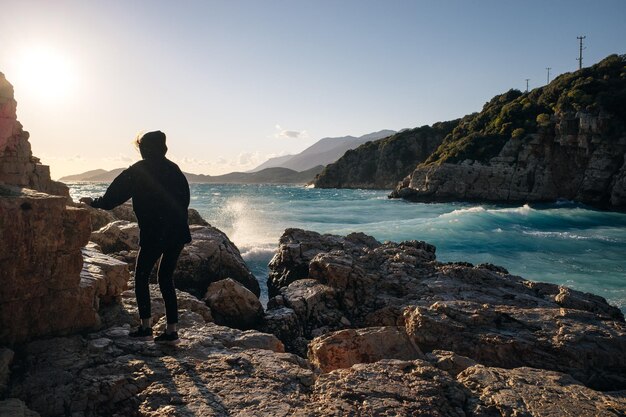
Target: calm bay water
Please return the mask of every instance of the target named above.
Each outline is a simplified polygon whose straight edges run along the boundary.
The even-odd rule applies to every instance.
[[[464,261],[476,264],[487,262],[503,266],[513,273],[528,279],[566,285],[575,289],[600,295],[626,312],[626,214],[593,210],[586,207],[569,203],[511,206],[459,203],[425,204],[386,199],[387,191],[308,189],[300,186],[191,184],[191,207],[196,208],[207,221],[225,232],[238,247],[251,270],[264,288],[268,273],[267,265],[277,247],[279,238],[286,227],[294,227],[341,235],[359,231],[373,236],[381,241],[424,240],[436,246],[438,261]],[[103,194],[107,184],[68,183],[74,201],[83,196],[97,196]]]

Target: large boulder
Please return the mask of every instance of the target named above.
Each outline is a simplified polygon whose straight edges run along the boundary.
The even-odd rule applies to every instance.
[[[228,278],[210,284],[205,295],[204,299],[209,307],[210,307],[216,323],[244,330],[253,328],[259,323],[263,316],[263,308],[258,298],[250,291],[238,282]]]
[[[385,327],[354,329],[348,329],[326,334],[314,339],[309,345],[308,357],[312,364],[319,368],[324,372],[329,372],[335,369],[348,368],[355,364],[376,362],[383,359],[397,359],[402,360],[425,359],[419,348],[408,336],[402,327]]]
[[[91,233],[90,240],[98,244],[103,251],[108,254],[122,251],[137,250],[139,247],[139,229],[138,224],[124,220],[117,220]]]
[[[0,344],[12,345],[40,336],[62,334],[97,325],[96,293],[88,286],[84,286],[80,276],[83,263],[81,248],[86,244],[89,236],[89,220],[87,211],[66,206],[66,198],[45,194],[22,188],[0,186],[0,282]]]
[[[315,232],[298,229],[286,229],[279,241],[279,248],[269,264],[270,269],[268,281],[268,290],[270,296],[278,295],[280,290],[296,280],[308,277],[309,263],[317,254],[334,250],[343,250],[349,253],[355,251],[357,252],[363,248],[374,248],[381,244],[373,238],[362,233],[352,233],[345,237],[326,234],[322,235]]]
[[[260,293],[259,283],[244,262],[238,249],[223,232],[216,228],[211,226],[190,225],[192,242],[183,248],[174,276],[177,287],[193,294],[200,298],[204,296],[210,283],[228,278],[238,281],[258,297]]]

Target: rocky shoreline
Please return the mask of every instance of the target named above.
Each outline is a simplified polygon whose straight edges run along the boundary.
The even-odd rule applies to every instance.
[[[41,338],[0,349],[0,381],[4,379],[0,414],[32,416],[155,416],[159,415],[270,416],[416,415],[461,416],[557,415],[618,416],[626,413],[626,325],[623,314],[600,297],[549,284],[526,281],[494,265],[443,264],[436,261],[434,246],[418,241],[380,243],[365,234],[335,236],[288,228],[270,265],[272,296],[265,311],[254,294],[237,281],[213,276],[203,300],[178,290],[182,344],[175,348],[130,340],[127,333],[139,321],[131,277],[125,263],[100,253],[94,243],[84,250],[83,274],[99,272],[109,296],[99,295],[99,325],[66,336]],[[156,285],[151,285],[153,315],[158,331],[165,326],[164,307]],[[124,250],[110,255],[122,257]]]
[[[12,87],[0,76],[0,311],[0,415],[33,417],[158,416],[502,416],[622,416],[626,414],[626,325],[623,314],[600,297],[555,285],[528,281],[497,266],[437,262],[435,246],[419,241],[381,243],[360,232],[341,237],[297,229],[286,229],[270,264],[270,299],[265,310],[258,299],[260,286],[227,236],[190,211],[193,239],[181,257],[177,274],[181,344],[173,348],[129,339],[128,333],[138,322],[132,271],[137,252],[138,228],[127,205],[108,213],[70,202],[65,186],[51,181],[47,170],[31,153],[27,134],[16,119]],[[152,285],[153,319],[157,332],[165,327],[164,307],[156,286]]]

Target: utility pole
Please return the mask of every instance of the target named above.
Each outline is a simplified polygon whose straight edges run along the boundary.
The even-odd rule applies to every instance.
[[[553,68],[549,67],[546,67],[547,73],[547,84],[551,83],[550,82],[550,70]]]
[[[530,92],[529,91],[529,80],[531,79],[525,79],[526,83],[526,93]]]
[[[578,36],[577,38],[579,41],[579,58],[576,59],[579,61],[579,69],[582,69],[582,63],[583,59],[582,54],[583,49],[587,49],[585,48],[583,48],[583,40],[587,37],[585,36]]]

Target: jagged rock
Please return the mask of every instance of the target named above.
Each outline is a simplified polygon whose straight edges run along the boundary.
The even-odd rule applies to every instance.
[[[348,328],[387,325],[403,325],[422,351],[449,350],[485,365],[509,368],[527,366],[568,373],[588,386],[600,389],[626,389],[626,324],[620,310],[607,304],[603,298],[551,284],[529,282],[492,265],[442,264],[435,261],[435,248],[425,243],[415,241],[398,243],[389,242],[373,248],[362,246],[348,251],[333,249],[328,252],[318,252],[309,262],[309,278],[296,281],[281,290],[281,296],[270,300],[268,315],[275,309],[291,308],[297,316],[300,330],[281,335],[287,349],[302,345],[299,337],[310,339],[328,332]],[[320,235],[299,231],[308,245],[313,246]],[[290,246],[297,246],[297,242],[291,241]],[[291,334],[295,339],[285,340]]]
[[[78,204],[77,206],[88,210],[91,218],[92,227],[92,231],[96,231],[113,222],[120,220],[137,223],[137,219],[134,213],[131,202],[127,202],[111,210],[106,210],[94,208],[85,204]],[[210,226],[195,209],[189,207],[188,212],[189,215],[188,220],[189,225],[197,225]]]
[[[305,231],[301,229],[287,229],[280,238],[278,250],[270,262],[270,269],[268,281],[268,290],[270,296],[278,295],[280,289],[299,279],[308,278],[309,263],[317,253],[335,250],[344,250],[349,252],[362,247],[375,247],[381,244],[374,239],[362,233],[352,233],[345,237],[333,235],[321,235],[315,232]]]
[[[103,210],[94,208],[86,204],[82,203],[73,203],[74,207],[82,208],[88,211],[90,216],[91,224],[91,232],[96,231],[117,220],[118,220],[111,211]]]
[[[293,309],[285,307],[279,307],[267,311],[263,318],[263,323],[257,327],[263,332],[270,333],[277,336],[279,340],[286,344],[285,348],[290,352],[296,352],[303,356],[307,350],[308,340],[302,336],[302,327],[299,322],[298,317]]]
[[[359,364],[347,369],[341,369],[321,375],[313,388],[311,408],[318,406],[314,415],[321,416],[343,416],[347,415],[378,416],[390,415],[399,416],[432,416],[465,417],[464,405],[467,400],[467,392],[451,376],[435,368],[427,362],[419,360],[411,361],[383,360],[372,364]]]
[[[133,210],[132,202],[127,202],[112,209],[111,212],[116,219],[120,220],[124,220],[130,222],[137,223],[137,219],[135,214]]]
[[[14,98],[14,91],[12,86],[0,71],[0,185],[12,185],[37,190],[45,193],[62,196],[69,198],[69,188],[63,184],[51,180],[49,167],[39,163],[39,159],[32,155],[30,143],[28,141],[29,133],[24,130],[16,115],[17,103]]]
[[[97,301],[111,301],[120,295],[128,286],[129,275],[126,264],[103,254],[92,245],[88,245],[82,249],[83,259],[83,268],[81,272],[81,287],[94,286]]]
[[[466,369],[477,364],[477,362],[467,357],[459,355],[451,351],[433,350],[426,355],[427,360],[438,368],[447,372],[456,377],[460,373]]]
[[[308,357],[312,364],[326,372],[341,368],[348,368],[355,364],[376,362],[383,359],[393,359],[404,360],[425,359],[418,346],[413,343],[403,328],[389,327],[378,327],[358,329],[349,329],[325,334],[312,340],[308,348]]]
[[[216,323],[244,330],[254,328],[257,323],[262,319],[264,311],[258,297],[238,282],[228,278],[210,284],[205,295],[204,299],[209,307],[210,307]]]
[[[623,393],[615,395],[595,391],[584,386],[570,376],[560,373],[529,368],[506,369],[492,368],[477,365],[467,369],[458,376],[458,381],[469,389],[475,397],[468,402],[467,411],[468,415],[525,416],[568,416],[591,417],[601,416],[605,417],[626,415],[626,399]]]
[[[103,252],[108,254],[121,251],[136,250],[139,248],[139,229],[138,224],[124,220],[118,220],[108,224],[98,230],[91,233],[90,240],[96,243],[102,248]]]
[[[260,288],[258,282],[243,260],[238,249],[222,231],[211,226],[191,225],[190,229],[192,237],[192,242],[184,247],[178,262],[174,277],[177,288],[190,292],[200,298],[204,296],[210,283],[226,278],[230,278],[240,283],[258,297],[260,293]]]
[[[507,305],[494,305],[463,301],[434,302],[430,307],[417,307],[405,310],[407,332],[414,337],[418,345],[425,349],[446,349],[471,358],[485,365],[512,368],[526,366],[565,372],[589,386],[599,389],[608,390],[626,387],[626,327],[623,322],[612,321],[585,311],[556,308]]]
[[[89,300],[85,289],[81,284],[82,255],[80,249],[87,241],[89,234],[89,220],[87,211],[66,206],[66,197],[45,194],[22,188],[3,186],[0,195],[0,280],[0,344],[10,345],[28,340],[33,337],[70,332],[95,324],[96,316],[93,299]]]
[[[192,208],[188,208],[188,224],[191,225],[210,226],[210,224],[205,220],[204,220],[198,211]]]
[[[183,248],[174,275],[174,282],[179,289],[189,292],[200,298],[204,295],[210,283],[227,278],[232,278],[243,285],[258,297],[260,293],[260,288],[258,282],[245,263],[238,249],[222,231],[211,226],[190,225],[192,242]],[[108,224],[100,230],[92,233],[90,239],[101,247],[104,252],[112,255],[134,266],[139,245],[139,228],[137,224],[123,220],[119,220]]]
[[[10,417],[40,417],[39,413],[37,413],[29,409],[23,402],[15,398],[11,398],[6,400],[0,401],[0,415]]]
[[[309,339],[323,334],[327,332],[344,328],[345,324],[342,320],[343,314],[339,309],[338,293],[331,287],[321,284],[317,281],[312,279],[301,279],[292,283],[281,291],[285,306],[291,309],[295,312],[301,330],[298,332]],[[297,352],[305,354],[307,352]]]

